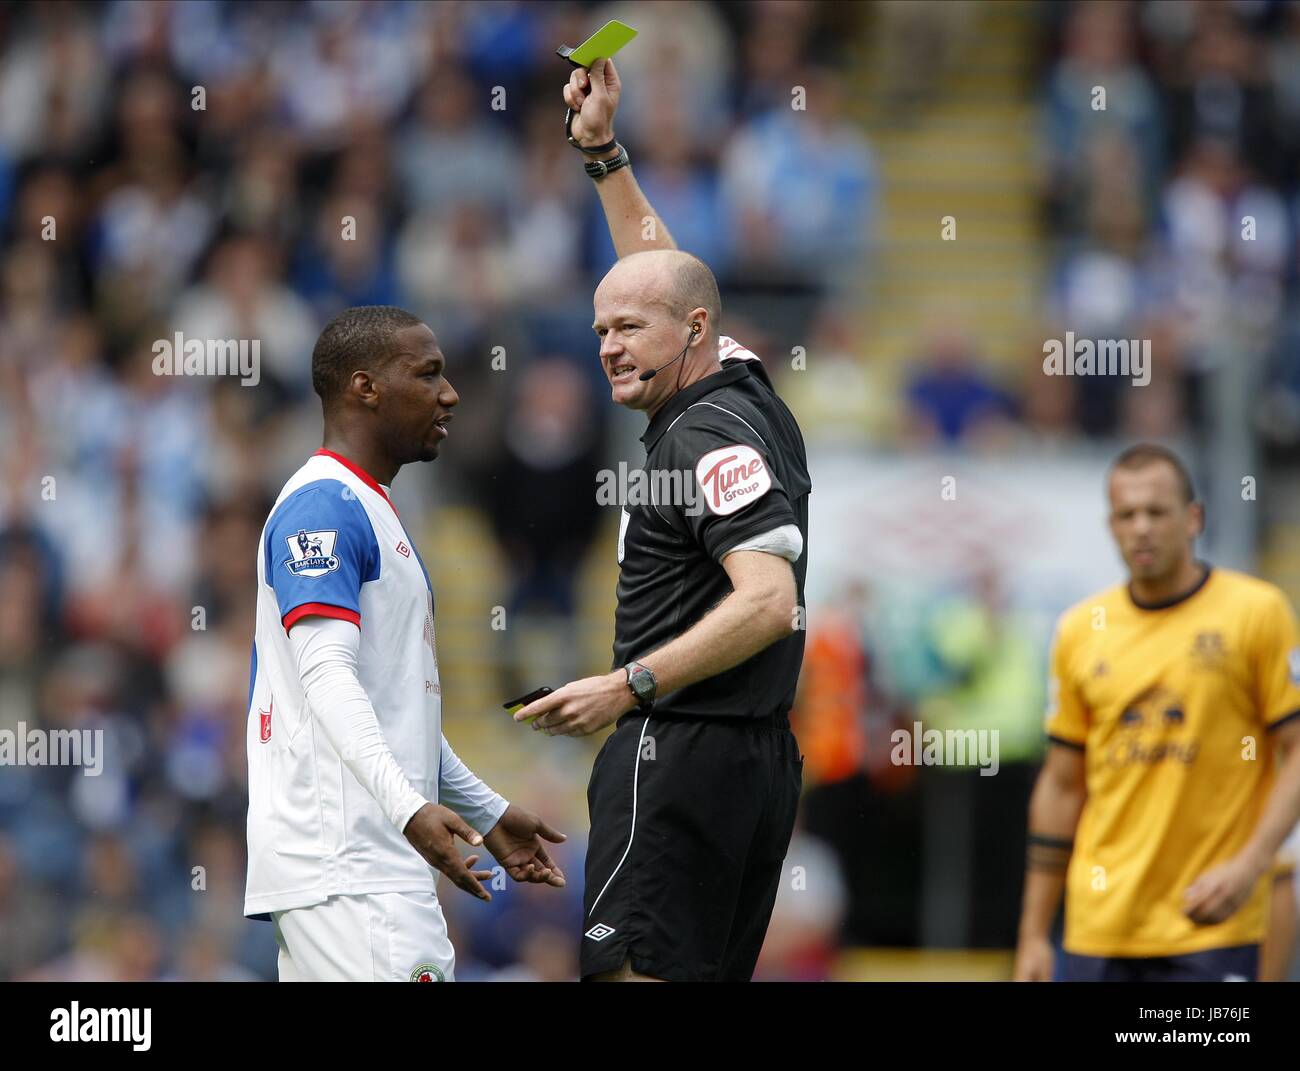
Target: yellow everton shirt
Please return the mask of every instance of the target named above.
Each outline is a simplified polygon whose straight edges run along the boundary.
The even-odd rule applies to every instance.
[[[1221,924],[1200,927],[1182,913],[1184,892],[1197,877],[1241,851],[1260,817],[1272,782],[1274,759],[1270,729],[1300,712],[1300,645],[1294,613],[1282,592],[1267,582],[1230,570],[1210,569],[1201,585],[1175,601],[1155,606],[1137,606],[1126,585],[1118,585],[1072,607],[1059,621],[1053,647],[1047,732],[1053,741],[1085,751],[1087,794],[1067,875],[1064,947],[1072,953],[1095,956],[1163,956],[1260,942],[1265,929],[1268,880],[1262,878],[1245,907]]]

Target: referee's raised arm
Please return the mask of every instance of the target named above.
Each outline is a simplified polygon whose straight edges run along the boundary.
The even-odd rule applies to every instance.
[[[616,143],[613,122],[621,92],[621,84],[612,59],[597,59],[589,71],[583,68],[574,69],[563,92],[566,105],[573,110],[571,138],[589,162],[598,161],[610,164],[625,156],[625,150]],[[676,244],[668,229],[648,201],[632,173],[629,161],[594,180],[618,258],[644,250],[677,249]],[[594,154],[587,149],[612,146]]]

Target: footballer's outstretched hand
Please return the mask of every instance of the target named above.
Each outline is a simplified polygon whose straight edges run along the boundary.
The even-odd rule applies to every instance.
[[[603,58],[595,60],[590,70],[575,67],[563,92],[565,103],[574,113],[571,128],[571,135],[583,146],[603,145],[614,140],[613,122],[621,93],[621,84],[612,60]]]
[[[455,837],[459,836],[476,848],[484,843],[482,836],[472,829],[463,819],[447,808],[436,804],[426,803],[408,822],[403,831],[403,835],[429,864],[452,880],[458,887],[482,900],[491,901],[491,896],[480,882],[491,879],[491,871],[475,871],[471,869],[478,860],[478,854],[462,860],[455,846]]]
[[[561,868],[552,861],[543,844],[543,839],[555,844],[564,843],[566,836],[551,828],[538,816],[511,803],[484,839],[484,845],[505,869],[512,879],[519,882],[544,883],[557,887],[565,887],[566,881]]]

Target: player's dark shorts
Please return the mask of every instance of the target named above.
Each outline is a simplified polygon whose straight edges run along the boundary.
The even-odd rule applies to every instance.
[[[1251,944],[1165,957],[1094,957],[1062,952],[1058,958],[1056,980],[1087,982],[1196,982],[1257,981],[1259,946]]]
[[[770,919],[795,818],[802,780],[802,758],[789,727],[720,720],[664,720],[634,712],[624,716],[597,756],[588,790],[591,830],[586,861],[581,969],[582,977],[619,968],[628,957],[634,971],[670,981],[745,981],[751,978]]]

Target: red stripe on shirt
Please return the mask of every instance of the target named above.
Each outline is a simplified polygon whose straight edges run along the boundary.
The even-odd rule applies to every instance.
[[[375,478],[349,459],[325,448],[321,448],[312,456],[326,456],[337,461],[350,471],[384,499],[396,513],[396,510],[384,489]]]
[[[360,614],[356,611],[335,605],[320,603],[307,603],[294,608],[282,617],[282,623],[286,632],[298,621],[307,616],[318,616],[346,620],[360,627]]]

